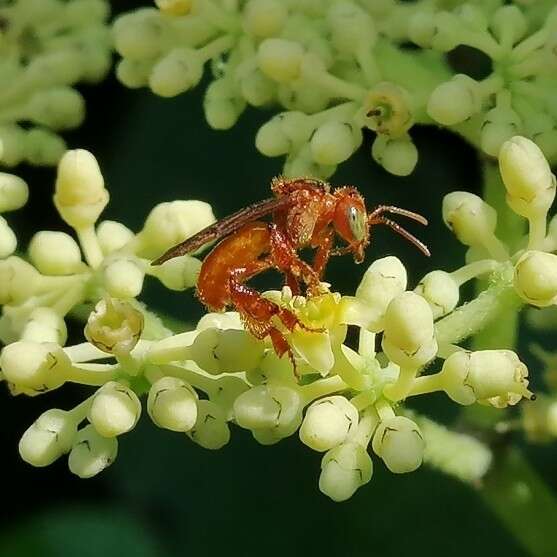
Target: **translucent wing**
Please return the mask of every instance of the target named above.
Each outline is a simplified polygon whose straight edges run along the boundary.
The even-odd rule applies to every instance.
[[[216,222],[195,234],[181,243],[171,248],[156,260],[152,262],[152,265],[159,265],[170,259],[191,253],[197,250],[207,243],[218,240],[235,232],[245,224],[267,215],[286,206],[290,203],[290,198],[287,194],[283,196],[271,198],[252,204],[221,220]]]

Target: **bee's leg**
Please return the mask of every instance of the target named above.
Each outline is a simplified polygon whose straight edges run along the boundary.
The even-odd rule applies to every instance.
[[[313,269],[321,279],[322,278],[327,264],[331,255],[335,233],[331,227],[323,230],[318,237],[316,242],[311,246],[317,248],[313,264]]]

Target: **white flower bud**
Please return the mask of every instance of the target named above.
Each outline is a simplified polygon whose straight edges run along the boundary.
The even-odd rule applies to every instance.
[[[17,176],[8,173],[0,172],[0,213],[16,210],[24,206],[27,202],[29,195],[28,187],[25,181]],[[0,154],[0,160],[2,160],[1,152]]]
[[[438,346],[434,335],[433,314],[428,302],[418,295],[412,292],[404,292],[393,299],[387,308],[384,320],[385,324],[384,335],[382,341],[382,348],[391,361],[402,367],[419,368],[435,357]]]
[[[240,317],[237,312],[212,312],[204,315],[199,321],[196,327],[197,330],[200,331],[211,328],[223,329],[238,329],[243,330],[243,325]]]
[[[57,164],[65,153],[67,148],[63,139],[55,133],[45,128],[33,128],[27,132],[25,139],[25,158],[31,164],[38,166],[52,166]]]
[[[144,324],[143,314],[128,302],[111,298],[99,300],[94,310],[90,315],[84,330],[84,334],[88,341],[101,350],[110,354],[121,355],[128,354],[135,347],[142,333]]]
[[[528,382],[528,370],[515,353],[508,350],[486,350],[474,352],[460,351],[453,354],[446,360],[440,373],[440,380],[447,395],[460,404],[467,405],[478,402],[500,408],[516,404],[524,396],[529,398],[532,394],[527,390]]]
[[[520,117],[516,111],[509,107],[497,106],[487,112],[481,125],[481,136],[480,141],[482,149],[487,154],[495,157],[499,154],[502,144],[518,133],[522,127],[522,122]]]
[[[133,60],[125,58],[118,61],[115,72],[118,80],[127,87],[132,89],[136,89],[147,86],[149,82],[149,77],[152,71],[153,66],[153,62],[151,59],[145,60]]]
[[[288,14],[288,8],[284,3],[278,0],[250,0],[243,10],[243,26],[245,31],[252,36],[259,38],[265,38],[278,35],[286,22]]]
[[[0,304],[4,305],[17,304],[23,302],[35,294],[41,280],[41,277],[34,267],[19,257],[11,256],[6,259],[0,261]]]
[[[216,404],[207,400],[201,400],[198,402],[197,415],[197,420],[193,428],[186,433],[194,442],[203,447],[210,450],[216,450],[221,448],[229,442],[230,438],[230,431],[223,412],[221,408]]]
[[[134,60],[144,60],[157,58],[167,43],[166,39],[168,35],[168,26],[157,9],[151,8],[143,8],[123,15],[117,18],[113,25],[114,46],[118,53],[124,57]]]
[[[71,413],[58,409],[50,409],[42,414],[25,432],[19,442],[19,452],[22,459],[33,466],[40,467],[48,466],[71,449],[77,430],[77,424]]]
[[[319,483],[319,490],[336,502],[347,500],[354,494],[357,489],[370,481],[373,473],[373,463],[365,448],[356,443],[349,442],[340,445],[327,452],[322,459]]]
[[[0,126],[0,143],[1,147],[0,154],[0,160],[2,164],[11,167],[15,166],[21,162],[25,155],[25,146],[26,132],[18,126],[12,125]]]
[[[147,218],[143,229],[140,233],[142,239],[151,253],[158,255],[215,222],[215,218],[211,206],[207,203],[195,200],[184,201],[180,200],[171,202],[160,203],[152,209]]]
[[[311,139],[310,145],[312,157],[317,163],[327,165],[336,165],[348,159],[352,154],[357,146],[355,139],[354,129],[352,123],[333,120],[323,124],[316,130]]]
[[[408,135],[404,135],[395,139],[385,135],[378,135],[374,141],[372,148],[372,156],[374,160],[390,173],[399,176],[407,176],[413,171],[417,163],[418,157],[417,148]]]
[[[529,217],[533,214],[546,213],[555,198],[556,188],[556,181],[547,161],[538,146],[527,138],[516,136],[507,141],[503,144],[499,153],[499,166],[502,178],[507,191],[507,201],[513,210],[522,216]]]
[[[189,13],[191,9],[193,4],[193,0],[155,0],[155,4],[159,9],[163,13],[175,16],[185,15]]]
[[[371,16],[363,9],[359,7],[356,3],[348,2],[335,2],[328,11],[327,16],[327,21],[331,34],[332,45],[341,53],[351,55],[355,54],[363,48],[370,48],[375,42],[377,33]]]
[[[6,221],[7,220],[0,216],[0,259],[4,259],[8,257],[13,254],[16,249],[17,245],[17,239],[15,234]]]
[[[39,231],[32,238],[28,248],[31,261],[40,272],[46,275],[69,275],[78,272],[82,264],[80,248],[73,238],[66,233],[53,231]]]
[[[202,331],[195,339],[191,347],[190,357],[205,371],[212,374],[217,374],[250,370],[256,367],[262,359],[264,351],[264,344],[245,330],[229,329],[223,330],[214,328],[210,328]]]
[[[88,151],[81,149],[66,151],[59,164],[55,189],[54,202],[62,218],[72,227],[80,229],[94,224],[108,202],[110,196],[104,186],[104,180],[95,157]]]
[[[103,271],[103,285],[110,296],[117,298],[135,298],[140,294],[143,287],[145,273],[132,258],[118,258],[116,257],[106,262]]]
[[[464,121],[481,109],[481,96],[478,82],[466,75],[462,74],[457,74],[450,80],[439,85],[434,89],[429,98],[427,107],[427,111],[430,117],[441,124],[448,126],[455,125]]]
[[[459,299],[459,285],[449,273],[439,270],[426,274],[414,290],[418,294],[424,298],[429,304],[433,313],[434,320],[451,312],[457,306]]]
[[[358,423],[358,411],[344,396],[331,396],[315,401],[307,410],[299,432],[300,440],[309,447],[320,452],[326,451],[342,443],[356,430]]]
[[[151,274],[157,277],[166,288],[177,291],[181,291],[194,286],[197,282],[201,266],[201,261],[191,256],[185,255],[185,256],[173,258],[154,268]]]
[[[244,70],[240,64],[236,73],[236,77],[238,80],[238,86],[243,97],[250,105],[258,107],[266,106],[274,101],[277,89],[276,83],[263,74],[257,67],[252,65],[252,60],[245,61]]]
[[[70,87],[55,87],[48,89],[39,91],[32,96],[26,108],[29,119],[36,123],[50,128],[54,130],[72,129],[80,125],[85,117],[85,103],[83,98],[80,93]]]
[[[154,423],[159,427],[178,432],[185,432],[190,430],[195,426],[197,419],[197,395],[190,385],[178,378],[172,377],[163,377],[152,385],[148,395],[147,408],[148,413]]]
[[[206,91],[203,104],[204,111],[206,119],[211,128],[223,130],[232,128],[238,120],[246,105],[245,101],[239,95],[231,80],[225,78],[215,80],[209,85]]]
[[[190,89],[198,84],[203,74],[203,59],[199,52],[194,49],[188,48],[177,48],[170,51],[169,53],[156,63],[152,70],[149,80],[149,85],[152,91],[156,94],[163,97],[173,97]]]
[[[60,387],[64,383],[66,374],[71,368],[71,361],[59,345],[48,342],[17,341],[4,347],[0,355],[0,367],[7,382],[13,384],[16,389],[32,390],[35,394]]]
[[[421,465],[425,447],[425,443],[419,428],[415,422],[403,416],[395,416],[381,422],[377,428],[373,438],[372,446],[375,453],[380,456],[391,472],[396,473],[406,473],[414,471]]]
[[[270,78],[278,82],[289,82],[299,77],[304,49],[299,43],[285,39],[275,38],[267,38],[259,46],[257,54],[257,59],[258,65],[262,72]]]
[[[94,476],[101,472],[113,463],[116,458],[118,450],[118,442],[116,438],[110,438],[102,437],[91,424],[80,430],[79,429],[68,459],[68,463],[70,471],[81,478],[89,478]]]
[[[379,332],[383,330],[384,326],[384,318],[387,307],[394,297],[401,294],[406,290],[407,284],[407,274],[404,266],[399,259],[393,256],[390,256],[374,261],[366,271],[356,291],[356,297],[366,302],[371,316],[371,327],[368,327],[374,332]]]
[[[96,229],[96,233],[99,244],[104,255],[108,255],[122,248],[135,237],[134,233],[124,225],[118,222],[106,220],[101,222]]]
[[[256,147],[264,156],[272,157],[284,155],[297,150],[303,144],[309,140],[311,133],[313,129],[306,114],[296,111],[282,113],[277,115],[259,129],[256,136]]]
[[[99,435],[109,438],[118,436],[128,432],[134,428],[138,421],[141,413],[141,404],[135,392],[122,384],[115,381],[111,381],[102,386],[95,394],[88,415],[88,419],[95,428]]]
[[[243,393],[250,389],[251,385],[241,378],[236,376],[223,376],[214,381],[212,391],[210,395],[210,400],[219,406],[222,410],[226,420],[230,420],[234,418],[233,406],[236,399]]]
[[[528,303],[538,307],[545,307],[557,303],[557,255],[539,251],[526,251],[515,264],[514,281],[514,287],[520,297]]]
[[[28,320],[25,324],[22,331],[20,340],[34,342],[50,342],[63,346],[67,339],[67,329],[63,317],[53,309],[48,307],[37,307],[31,313]]]
[[[288,429],[290,425],[298,419],[304,402],[299,392],[289,387],[283,386],[266,384],[253,387],[239,396],[234,403],[234,414],[236,422],[239,426],[248,429],[267,429],[276,428],[278,432]]]

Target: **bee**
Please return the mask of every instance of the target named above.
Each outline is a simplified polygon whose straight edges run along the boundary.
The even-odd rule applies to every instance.
[[[271,188],[274,196],[251,205],[209,226],[169,250],[151,264],[159,265],[170,259],[194,252],[210,242],[220,241],[203,260],[197,284],[197,296],[210,311],[223,311],[230,307],[238,312],[247,330],[259,340],[269,336],[276,353],[280,358],[287,353],[295,368],[292,351],[284,335],[273,320],[278,319],[287,330],[292,331],[296,326],[308,329],[293,312],[264,297],[255,289],[246,283],[253,277],[270,269],[280,272],[294,295],[304,292],[309,298],[323,293],[322,277],[330,257],[352,253],[355,263],[361,263],[370,240],[371,230],[374,225],[386,225],[415,245],[420,251],[429,256],[429,250],[422,242],[386,215],[392,214],[403,215],[425,226],[428,221],[419,214],[393,206],[380,205],[368,213],[362,196],[355,187],[340,187],[332,190],[328,183],[310,178],[290,179],[279,177],[272,180]],[[298,251],[308,247],[316,251],[311,264],[300,258]],[[335,247],[336,237],[344,242],[343,246]],[[271,214],[270,221],[259,220]]]

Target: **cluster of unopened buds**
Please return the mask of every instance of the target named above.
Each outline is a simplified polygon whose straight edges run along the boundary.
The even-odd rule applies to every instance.
[[[23,161],[37,165],[55,165],[67,148],[57,132],[78,127],[85,117],[85,105],[83,97],[73,86],[78,83],[95,83],[103,79],[111,67],[111,42],[107,19],[110,11],[108,0],[16,0],[0,3],[0,78],[2,85],[0,96],[0,165],[12,167]]]
[[[289,0],[155,0],[156,7],[144,8],[119,17],[114,24],[115,49],[123,57],[116,68],[120,81],[130,88],[147,86],[157,95],[170,98],[198,85],[209,62],[213,79],[205,93],[204,108],[208,125],[219,130],[232,127],[248,105],[261,108],[278,107],[285,109],[261,127],[255,140],[258,151],[269,157],[287,156],[283,172],[288,176],[310,175],[327,178],[360,147],[366,128],[377,133],[371,149],[373,159],[394,175],[409,175],[417,164],[418,152],[409,132],[414,124],[438,124],[459,133],[491,157],[496,157],[503,142],[518,134],[534,139],[550,160],[557,160],[557,104],[553,93],[557,84],[557,13],[553,1],[527,2],[452,2],[449,7],[425,0],[406,2],[391,0],[335,1]],[[491,73],[481,80],[452,70],[446,56],[461,45],[474,49],[491,59]]]
[[[152,274],[170,289],[179,290],[194,286],[200,261],[185,255],[153,268],[149,260],[215,220],[209,205],[198,201],[163,202],[152,211],[137,235],[118,222],[96,222],[109,199],[96,159],[85,150],[68,151],[59,163],[54,202],[63,220],[74,229],[79,242],[61,232],[38,232],[30,242],[27,259],[9,254],[16,248],[7,224],[1,229],[2,258],[0,262],[1,338],[6,344],[0,355],[1,376],[13,394],[38,395],[73,381],[96,388],[93,394],[72,410],[46,410],[22,436],[19,447],[22,458],[34,466],[46,466],[68,452],[69,470],[81,477],[91,477],[106,468],[116,457],[119,437],[134,428],[142,411],[141,397],[146,396],[146,411],[156,426],[184,434],[206,449],[218,449],[230,441],[230,424],[250,430],[257,441],[268,446],[297,432],[302,443],[323,454],[319,487],[337,502],[348,498],[372,477],[371,451],[394,473],[412,472],[425,461],[465,481],[478,482],[489,468],[491,449],[469,434],[453,432],[404,408],[403,401],[439,390],[460,405],[482,404],[501,409],[531,398],[527,368],[513,351],[501,349],[468,351],[457,344],[489,324],[502,308],[524,304],[543,309],[557,302],[557,229],[552,222],[546,235],[546,217],[555,195],[555,179],[539,148],[528,139],[516,136],[502,146],[499,161],[509,206],[531,224],[528,238],[513,252],[495,236],[496,212],[479,197],[462,191],[447,195],[443,203],[443,218],[461,242],[470,247],[467,264],[454,272],[436,271],[427,274],[412,291],[408,289],[406,268],[393,255],[374,261],[365,272],[353,297],[326,291],[314,297],[293,296],[288,287],[264,295],[293,311],[306,327],[282,331],[295,355],[297,375],[288,357],[278,358],[269,339],[258,340],[245,330],[237,313],[207,313],[192,331],[174,334],[138,300],[145,274]],[[88,342],[66,347],[65,315],[94,303],[83,331]],[[23,181],[5,174],[1,200],[4,211],[24,204],[28,192]],[[477,277],[488,278],[488,286],[474,299],[459,306],[461,285]],[[357,348],[347,344],[348,326],[359,330]]]

